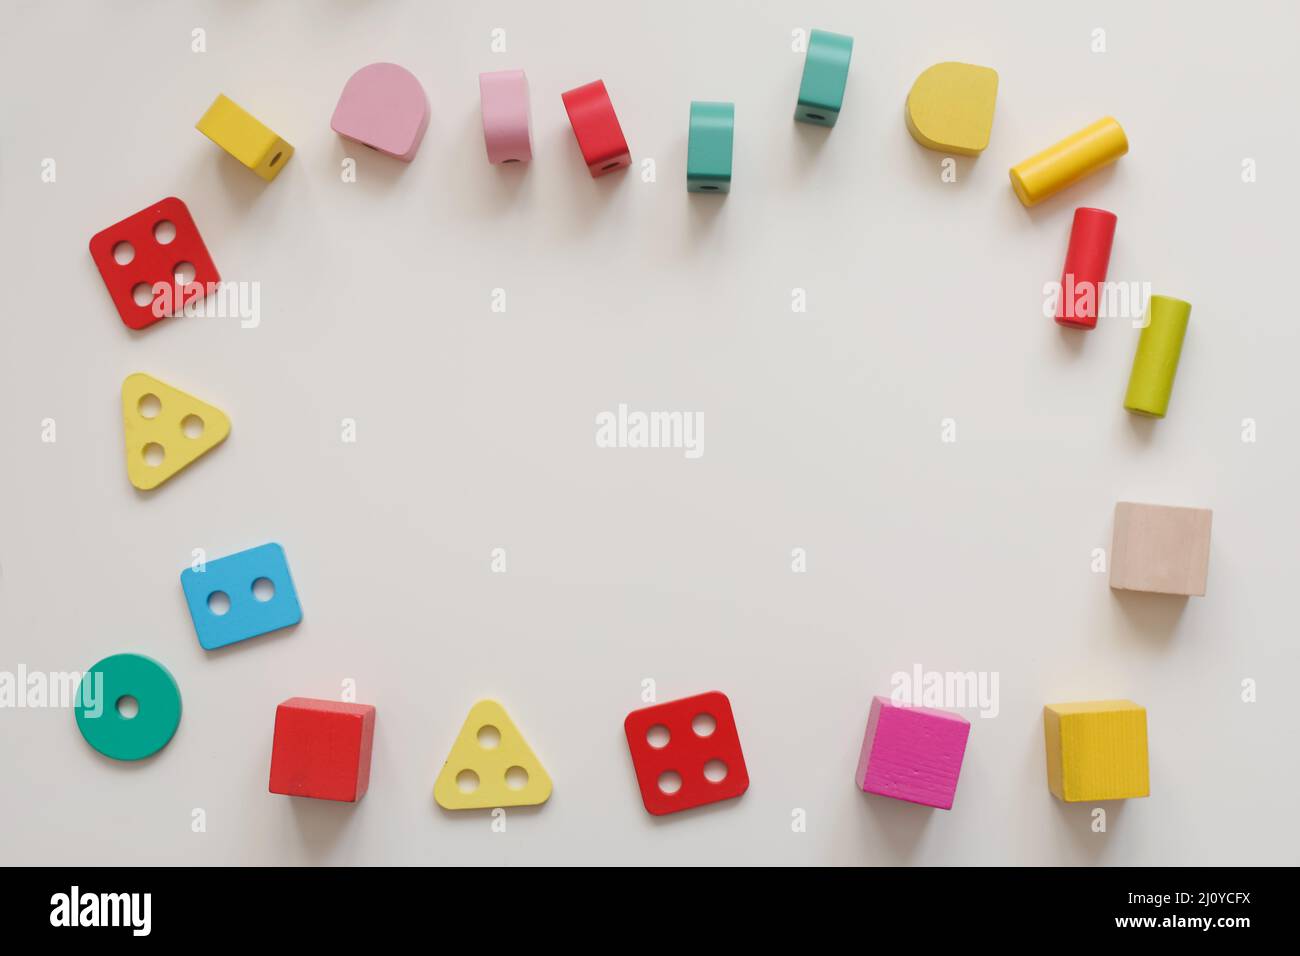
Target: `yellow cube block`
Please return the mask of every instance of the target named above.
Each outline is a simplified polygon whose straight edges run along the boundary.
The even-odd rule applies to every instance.
[[[293,154],[295,148],[226,96],[219,94],[195,127],[227,152],[266,181],[274,179]]]
[[[1126,699],[1048,705],[1043,708],[1049,790],[1065,802],[1097,801],[1149,796],[1149,782],[1146,709]]]

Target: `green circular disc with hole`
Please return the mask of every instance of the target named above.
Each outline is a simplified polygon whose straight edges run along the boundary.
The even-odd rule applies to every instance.
[[[181,699],[178,685],[167,669],[152,659],[141,655],[125,653],[104,658],[85,673],[78,689],[74,708],[77,725],[84,738],[94,749],[111,758],[126,761],[143,759],[157,752],[170,741],[178,726],[181,714]],[[117,706],[123,698],[134,698],[139,710],[132,716],[124,717]]]

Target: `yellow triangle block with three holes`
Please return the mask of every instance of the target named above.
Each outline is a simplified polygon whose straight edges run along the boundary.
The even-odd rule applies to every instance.
[[[132,485],[141,490],[152,490],[226,439],[231,427],[229,417],[217,408],[144,373],[138,372],[128,376],[122,384],[122,403],[127,471]],[[158,400],[157,413],[150,418],[142,414],[141,403],[151,397]],[[162,461],[151,465],[145,450],[154,444],[162,449]],[[198,433],[193,437],[186,433],[186,421],[192,417],[198,420]]]
[[[447,810],[473,809],[538,805],[548,800],[552,790],[552,780],[500,703],[492,700],[481,700],[474,704],[434,785],[435,801]],[[507,779],[512,770],[515,783],[522,779],[518,771],[527,774],[522,786],[512,786]],[[496,743],[491,733],[494,728],[497,733]],[[470,788],[461,784],[477,784]]]

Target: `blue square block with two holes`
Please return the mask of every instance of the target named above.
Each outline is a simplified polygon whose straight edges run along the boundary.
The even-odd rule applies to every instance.
[[[283,549],[278,543],[270,543],[207,562],[202,572],[189,567],[181,573],[180,580],[200,644],[205,650],[211,650],[297,624],[303,617]]]

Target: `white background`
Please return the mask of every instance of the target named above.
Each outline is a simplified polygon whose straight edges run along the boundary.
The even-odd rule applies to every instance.
[[[25,863],[1296,863],[1300,856],[1294,707],[1297,441],[1295,270],[1297,14],[1293,4],[669,3],[7,3],[0,38],[0,259],[4,264],[0,502],[0,669],[82,670],[112,652],[139,651],[163,661],[181,684],[185,716],[169,747],[136,766],[91,751],[66,710],[0,710],[0,860]],[[870,699],[914,667],[1000,674],[1000,714],[974,723],[952,812],[857,794],[851,784]],[[169,194],[186,200],[224,279],[261,283],[261,327],[226,319],[170,319],[136,335],[121,325],[86,249],[91,234]],[[1123,320],[1081,335],[1044,319],[1042,287],[1060,274],[1073,207],[1100,204],[1120,217],[1110,278],[1142,281],[1195,307],[1167,420],[1131,418],[1121,406],[1137,333]],[[648,678],[663,701],[715,688],[732,698],[752,782],[742,799],[675,818],[652,819],[641,806],[621,726]],[[1062,805],[1046,789],[1040,708],[1049,702],[1129,696],[1149,709],[1151,798],[1109,805],[1108,832],[1091,833],[1091,805]],[[355,808],[266,793],[274,706],[291,695],[337,697],[345,679],[378,711],[370,792]],[[555,779],[553,799],[493,834],[486,811],[450,815],[432,802],[432,782],[471,703],[486,695],[503,701]],[[218,557],[275,539],[285,546],[306,618],[297,629],[206,654],[197,643],[177,578],[197,546]],[[1089,562],[1109,541],[1116,499],[1214,508],[1208,596],[1186,600],[1111,592]],[[129,486],[122,458],[119,385],[140,369],[224,408],[234,425],[225,445],[150,495]],[[904,129],[903,100],[917,73],[946,58],[993,66],[1001,76],[991,145],[950,183]],[[340,140],[328,120],[347,76],[376,59],[406,65],[427,89],[433,118],[410,166]],[[1116,165],[1029,212],[1012,195],[1007,167],[1108,113],[1124,124],[1132,151]],[[580,159],[559,93],[599,77],[607,83],[636,161],[655,158],[656,183],[633,170],[592,181]],[[792,30],[814,26],[856,37],[844,112],[832,131],[791,122],[803,56],[790,51]],[[534,163],[502,170],[485,162],[476,74],[526,69],[533,93]],[[298,148],[283,174],[267,185],[192,128],[218,91],[230,95]],[[734,191],[725,198],[687,195],[683,180],[690,99],[736,102]],[[618,406],[704,413],[704,455],[595,447],[595,415]],[[494,547],[508,549],[508,574],[489,572]],[[791,314],[792,288],[807,289],[808,314]],[[506,29],[508,53],[490,52],[491,28]],[[340,442],[341,419],[357,420],[357,443]],[[807,549],[808,573],[790,572],[795,547]],[[207,30],[207,53],[190,52],[193,28]],[[40,442],[43,418],[57,420],[57,443]],[[958,441],[940,442],[942,419],[956,419]],[[1242,183],[1243,158],[1258,162],[1258,183]],[[507,289],[507,313],[488,309],[496,287]],[[1258,681],[1258,703],[1240,701],[1245,678]],[[791,832],[792,809],[807,811],[807,833]],[[1258,442],[1242,442],[1242,419],[1257,420]],[[1107,53],[1090,52],[1095,27],[1106,29]],[[40,181],[44,158],[57,160],[57,182]],[[191,832],[192,809],[206,811],[207,833]],[[349,155],[359,182],[340,182]]]

